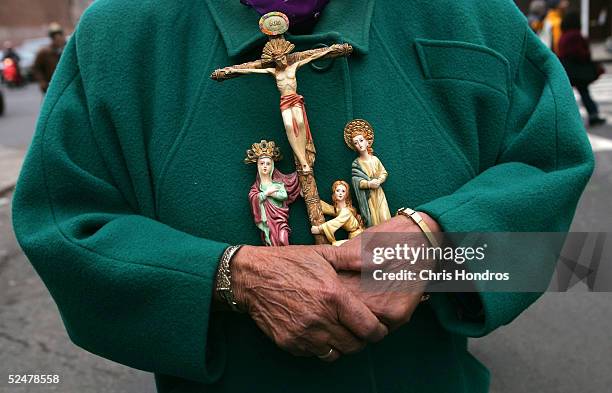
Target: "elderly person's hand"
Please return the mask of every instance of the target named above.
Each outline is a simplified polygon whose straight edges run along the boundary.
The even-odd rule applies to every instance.
[[[334,246],[301,246],[267,247],[243,246],[235,255],[231,266],[232,282],[235,299],[239,306],[245,308],[256,323],[278,346],[297,356],[318,356],[327,361],[334,361],[342,354],[352,353],[361,350],[367,342],[379,342],[389,331],[359,298],[342,285],[334,268],[322,255]]]
[[[334,249],[325,249],[325,257],[339,273],[341,281],[345,287],[358,296],[383,323],[393,330],[408,322],[412,314],[421,300],[422,295],[427,284],[427,281],[416,281],[409,284],[386,281],[378,283],[376,291],[364,290],[361,285],[362,254],[361,245],[363,234]],[[408,238],[416,247],[428,243],[419,226],[410,219],[403,216],[397,216],[382,224],[367,229],[364,233],[391,233],[395,232],[404,233],[416,233]],[[434,261],[422,261],[412,264],[402,264],[401,268],[411,269],[416,271],[426,268],[432,268]],[[440,227],[431,217],[424,213],[420,213],[432,232],[440,232]],[[379,247],[394,246],[390,244],[384,244],[385,237],[381,237],[379,242],[372,246]],[[410,289],[406,285],[411,285]]]

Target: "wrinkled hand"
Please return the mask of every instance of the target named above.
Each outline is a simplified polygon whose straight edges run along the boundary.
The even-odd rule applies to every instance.
[[[396,329],[409,321],[412,314],[420,302],[421,297],[427,284],[425,281],[414,282],[414,287],[407,288],[405,283],[386,281],[380,282],[387,287],[375,292],[371,290],[365,291],[361,285],[362,254],[361,245],[361,236],[359,236],[324,254],[326,258],[339,273],[340,280],[345,287],[360,298],[379,319],[392,330]],[[422,235],[414,237],[415,247],[422,243],[428,243],[419,226],[406,217],[398,216],[382,224],[367,229],[366,232],[380,232],[384,233],[399,232],[403,233],[411,232]],[[420,261],[412,265],[402,264],[401,268],[418,270],[433,267],[433,261]],[[420,213],[433,232],[440,232],[440,227],[434,220],[425,213]],[[379,242],[371,247],[388,246]]]
[[[368,182],[369,189],[376,189],[380,187],[380,180],[376,179],[373,179]]]
[[[311,226],[311,233],[314,234],[320,234],[321,232],[321,231],[318,226]]]
[[[339,272],[340,280],[345,287],[360,298],[379,319],[384,324],[392,331],[407,323],[421,300],[423,290],[387,292],[385,291],[373,291],[363,290],[361,286],[361,274],[356,272],[343,271]]]
[[[326,355],[332,347],[335,351],[325,361],[334,361],[342,354],[354,353],[362,349],[366,343],[379,341],[388,333],[387,329],[358,297],[341,284],[336,272],[330,264],[323,258],[322,253],[333,246],[303,246],[263,247],[243,246],[235,255],[232,264],[232,283],[236,302],[246,310],[264,333],[270,337],[278,346],[298,356]]]

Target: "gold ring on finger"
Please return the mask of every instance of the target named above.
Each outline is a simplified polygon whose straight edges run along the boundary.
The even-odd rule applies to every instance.
[[[317,355],[318,358],[322,360],[329,359],[327,358],[331,357],[334,352],[334,349],[332,348],[330,348],[329,352],[323,355]]]

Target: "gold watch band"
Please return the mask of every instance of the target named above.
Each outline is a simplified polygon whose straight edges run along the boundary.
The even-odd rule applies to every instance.
[[[412,209],[408,208],[401,208],[397,210],[397,215],[402,215],[407,217],[415,222],[419,227],[428,240],[430,244],[434,247],[439,247],[440,245],[438,241],[433,234],[431,230],[425,221],[419,213]],[[421,297],[420,302],[424,302],[430,299],[430,293],[424,293]]]
[[[408,208],[403,208],[398,209],[397,214],[405,216],[409,218],[415,222],[420,228],[428,240],[431,245],[435,247],[439,247],[440,245],[438,241],[433,234],[431,230],[425,221],[419,213],[412,209]]]

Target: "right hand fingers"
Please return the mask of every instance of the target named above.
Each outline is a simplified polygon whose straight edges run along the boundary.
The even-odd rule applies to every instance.
[[[324,361],[334,361],[344,354],[356,353],[365,347],[366,342],[357,338],[349,331],[341,325],[335,324],[327,324],[310,328],[308,332],[300,337],[293,340],[286,337],[277,344],[283,349],[295,356],[306,357],[316,356],[319,357]],[[330,349],[335,349],[331,354]]]
[[[333,266],[336,271],[341,271],[345,270],[350,271],[361,271],[362,264],[361,255],[361,240],[359,236],[350,240],[339,247],[328,245],[322,245],[317,247],[317,252],[329,263]]]
[[[378,318],[370,311],[368,307],[353,294],[345,290],[340,296],[337,306],[339,321],[356,336],[369,342],[377,342],[383,339],[388,333],[388,328],[378,320]]]
[[[312,354],[318,357],[323,361],[328,362],[332,362],[336,360],[342,355],[355,353],[360,351],[366,346],[366,342],[355,337],[349,330],[342,326],[338,325],[326,326],[326,331],[316,335],[320,340],[317,340],[318,342],[309,345]],[[329,349],[333,349],[332,353]]]
[[[333,326],[329,327],[330,336],[328,340],[329,345],[333,348],[337,350],[341,354],[349,354],[358,352],[365,348],[367,342],[358,338],[347,329],[345,327],[338,325]]]

